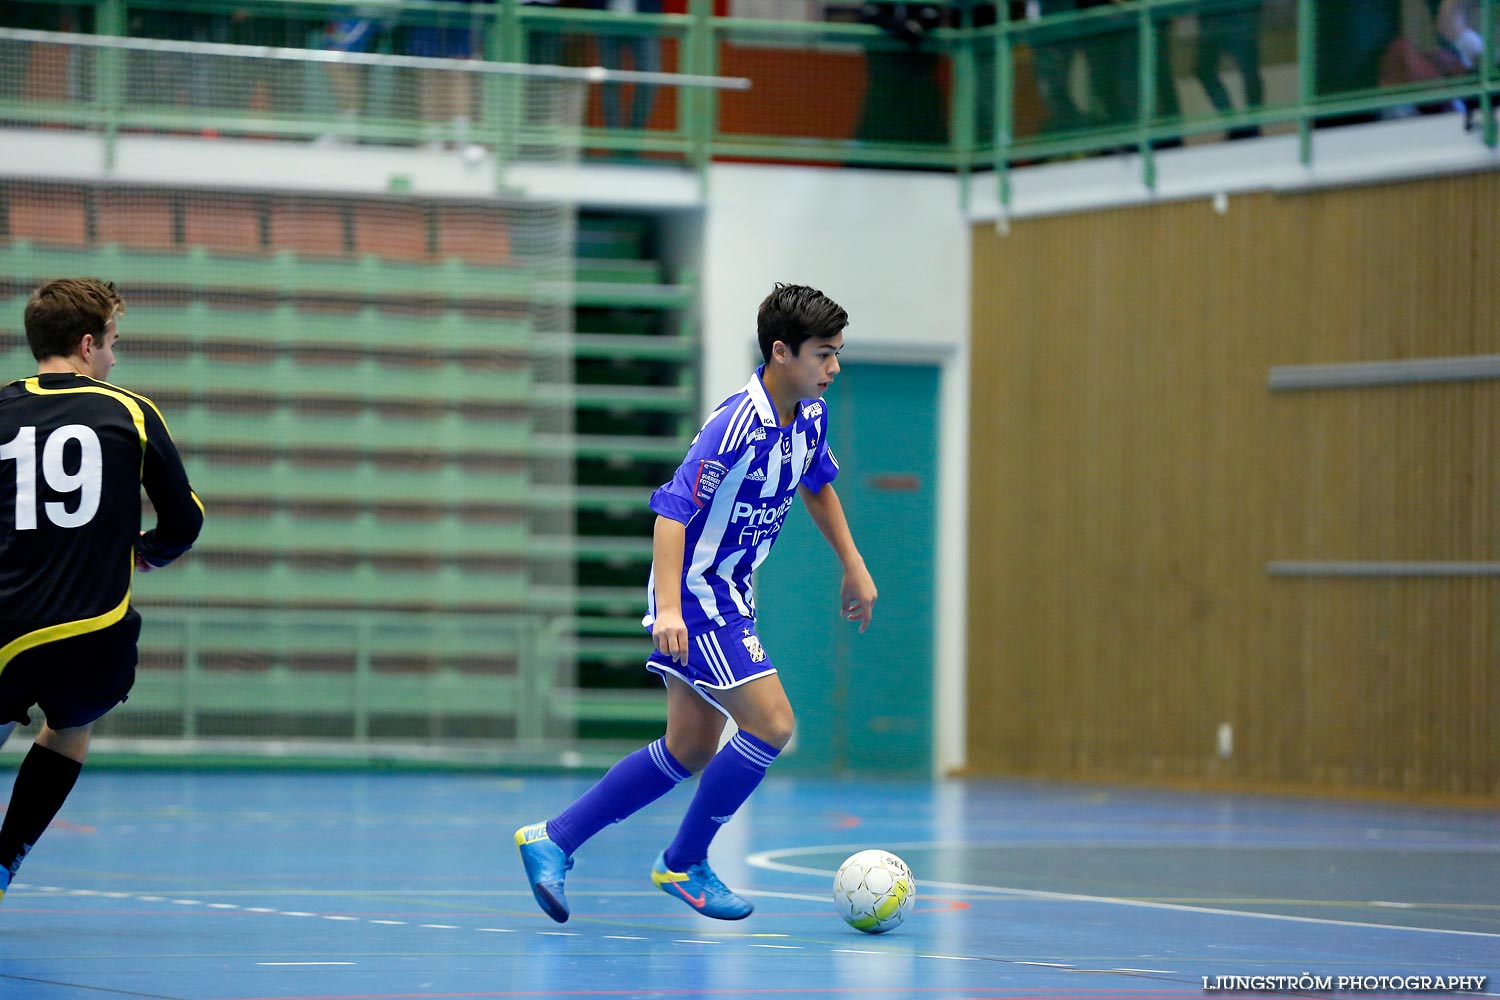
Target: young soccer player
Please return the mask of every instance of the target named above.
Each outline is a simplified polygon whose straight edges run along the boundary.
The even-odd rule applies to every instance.
[[[29,722],[29,709],[39,706],[46,720],[19,769],[0,831],[0,897],[71,791],[85,759],[92,724],[127,697],[135,676],[140,617],[129,604],[133,574],[162,567],[192,547],[204,516],[161,415],[150,400],[105,382],[115,361],[116,319],[125,306],[112,283],[83,278],[49,281],[32,295],[23,314],[26,333],[39,373],[0,388],[0,723]],[[155,529],[140,531],[142,485],[156,508]]]
[[[839,613],[866,631],[877,590],[857,550],[833,486],[839,468],[828,445],[828,412],[822,398],[838,373],[847,312],[820,292],[810,287],[778,284],[758,309],[758,341],[764,361],[746,385],[711,413],[672,480],[654,493],[650,506],[656,513],[646,624],[656,645],[645,666],[663,677],[669,702],[666,736],[618,762],[593,788],[551,820],[522,827],[514,836],[534,895],[541,908],[558,923],[570,917],[563,884],[578,847],[607,825],[624,819],[701,770],[699,786],[674,839],[655,861],[651,882],[708,917],[731,920],[748,917],[754,906],[724,885],[706,861],[711,840],[754,790],[793,733],[793,713],[774,666],[756,634],[751,574],[769,553],[797,493],[843,566]],[[726,718],[732,718],[740,730],[718,750]]]

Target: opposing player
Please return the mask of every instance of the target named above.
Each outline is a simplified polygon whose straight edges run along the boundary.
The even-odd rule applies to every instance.
[[[554,818],[518,829],[515,838],[534,896],[543,910],[558,923],[570,917],[563,884],[577,849],[606,825],[621,821],[701,770],[699,786],[674,839],[656,860],[651,872],[652,883],[706,916],[733,921],[750,915],[753,905],[724,886],[707,861],[710,842],[757,786],[793,733],[793,713],[775,668],[757,636],[750,574],[766,558],[798,493],[843,566],[839,613],[866,631],[878,592],[854,543],[833,486],[839,468],[828,445],[828,412],[822,397],[838,373],[847,312],[813,287],[778,284],[758,309],[758,341],[764,361],[743,389],[726,399],[709,417],[672,480],[654,493],[650,505],[657,514],[646,618],[656,648],[645,665],[664,679],[668,701],[666,736],[618,762],[595,786]],[[736,721],[738,732],[718,750],[727,717]]]
[[[39,373],[0,388],[0,691],[0,723],[28,722],[31,706],[39,706],[46,720],[20,767],[0,832],[0,896],[70,793],[85,760],[92,724],[127,697],[135,676],[140,619],[130,602],[133,572],[161,568],[192,547],[204,517],[161,414],[150,400],[105,382],[115,361],[116,319],[125,306],[112,283],[78,277],[47,282],[31,296],[24,313],[25,330]],[[141,486],[156,509],[155,529],[141,533]]]

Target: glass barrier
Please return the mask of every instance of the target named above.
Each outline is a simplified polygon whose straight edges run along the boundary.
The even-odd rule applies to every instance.
[[[803,0],[624,0],[635,12],[618,12],[619,0],[564,0],[560,3],[399,0],[360,4],[266,0],[34,0],[2,6],[0,26],[442,58],[465,58],[749,78],[749,90],[716,92],[623,81],[591,87],[585,119],[585,156],[702,166],[711,157],[1004,172],[1034,162],[1299,131],[1307,157],[1313,128],[1406,115],[1452,113],[1468,116],[1495,145],[1497,0],[1016,0],[1002,4],[955,0],[932,4]],[[206,94],[201,64],[186,56],[126,71],[126,89],[164,94],[184,113],[232,98],[249,110],[306,122],[308,137],[331,141],[456,143],[495,110],[482,94],[426,85],[421,74],[289,67],[241,83],[236,94]],[[4,94],[30,96],[81,83],[52,55],[0,70]],[[389,122],[409,118],[424,123],[415,136]]]
[[[819,24],[735,18],[715,20],[716,51],[723,72],[753,80],[751,89],[720,97],[713,147],[716,155],[778,160],[951,166],[950,93],[953,76],[953,37],[946,31],[915,44],[902,40],[876,24],[855,22],[836,10],[830,16],[844,18]]]
[[[594,67],[643,73],[690,74],[702,71],[695,66],[688,44],[689,18],[655,13],[625,14],[603,11],[523,4],[518,13],[515,34],[495,56],[505,59],[575,67]],[[603,84],[591,88],[585,113],[585,144],[589,158],[622,161],[684,162],[695,147],[691,117],[697,105],[693,96],[672,87],[637,82]]]

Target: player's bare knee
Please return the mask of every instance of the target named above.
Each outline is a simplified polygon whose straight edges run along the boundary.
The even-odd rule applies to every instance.
[[[718,738],[716,734],[710,739],[701,734],[685,735],[675,734],[669,731],[666,737],[667,750],[675,760],[691,773],[696,774],[701,772],[713,758],[718,748]]]
[[[90,739],[92,723],[84,726],[62,729],[53,729],[50,725],[43,724],[34,741],[45,748],[80,763],[86,760]]]
[[[791,740],[795,725],[795,718],[789,706],[783,711],[756,721],[751,725],[744,728],[754,736],[779,750],[783,749]]]
[[[696,751],[684,757],[678,757],[679,762],[692,774],[699,774],[705,769],[714,756],[713,752]]]

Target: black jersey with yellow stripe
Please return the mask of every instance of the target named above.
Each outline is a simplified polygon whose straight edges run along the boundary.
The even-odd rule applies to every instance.
[[[109,627],[128,611],[136,553],[160,567],[190,549],[202,526],[203,514],[161,413],[147,397],[74,373],[45,373],[0,388],[0,629],[0,667],[25,647]],[[140,535],[143,485],[157,513],[154,529]]]

